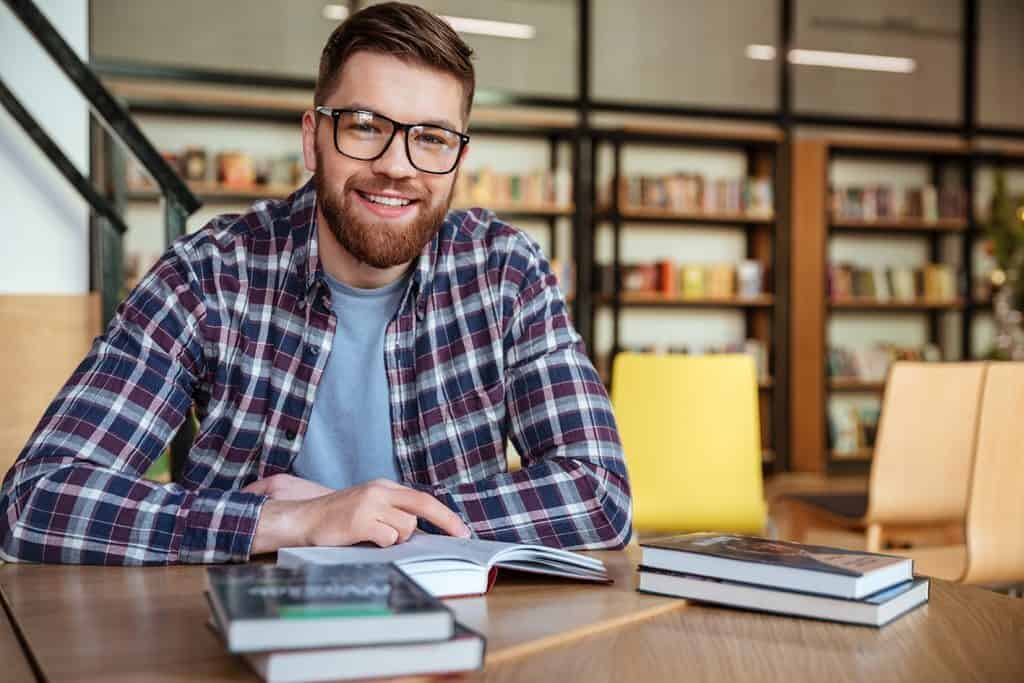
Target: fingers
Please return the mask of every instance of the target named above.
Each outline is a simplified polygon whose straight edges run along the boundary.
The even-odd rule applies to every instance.
[[[393,545],[398,542],[399,536],[399,532],[391,526],[381,522],[377,522],[371,527],[367,536],[369,541],[374,543],[380,547],[388,547]]]
[[[396,507],[389,506],[380,511],[378,521],[391,527],[398,532],[397,543],[403,543],[408,540],[415,531],[417,527],[417,517]]]
[[[431,523],[445,533],[452,536],[467,538],[471,536],[470,530],[458,515],[438,500],[429,494],[402,486],[402,490],[395,490],[390,493],[390,502],[396,507]]]

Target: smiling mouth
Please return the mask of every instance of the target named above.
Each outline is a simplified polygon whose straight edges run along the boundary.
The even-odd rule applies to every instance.
[[[368,193],[356,190],[357,194],[365,200],[371,203],[382,206],[397,208],[408,206],[416,201],[411,199],[391,196]]]

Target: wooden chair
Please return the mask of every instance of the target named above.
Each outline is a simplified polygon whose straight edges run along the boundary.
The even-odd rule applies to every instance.
[[[752,358],[742,355],[695,356],[623,353],[616,355],[613,371],[613,402],[629,471],[634,507],[634,528],[642,534],[712,530],[762,534],[766,519],[761,464],[761,443],[756,373]]]
[[[804,543],[809,528],[828,528],[866,532],[865,547],[870,551],[881,550],[886,536],[938,528],[944,531],[942,538],[947,543],[961,538],[982,392],[986,369],[986,363],[920,363],[898,362],[891,368],[886,385],[867,493],[789,495],[784,498],[790,517],[790,538]]]
[[[915,572],[967,583],[993,585],[1024,582],[1024,362],[989,364],[984,388],[966,521],[965,543],[933,548],[922,548],[898,553],[915,559]]]

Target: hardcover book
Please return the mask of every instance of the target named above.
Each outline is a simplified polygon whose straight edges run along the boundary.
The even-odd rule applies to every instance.
[[[650,540],[641,544],[643,565],[650,568],[697,575],[789,590],[855,599],[859,599],[913,578],[912,560],[893,556],[729,534],[699,533]]]
[[[212,609],[223,629],[229,649],[235,652],[450,639],[454,628],[454,620],[449,610],[392,564],[352,564],[340,566],[279,567],[261,564],[207,568],[207,583]]]
[[[743,609],[878,627],[886,624],[928,601],[929,582],[926,578],[906,581],[859,600],[846,599],[782,590],[706,577],[651,569],[641,566],[639,591],[682,598]]]

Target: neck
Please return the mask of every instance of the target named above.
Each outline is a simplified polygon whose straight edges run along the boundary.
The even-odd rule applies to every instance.
[[[381,269],[359,261],[339,243],[327,225],[326,221],[318,206],[317,211],[317,234],[319,259],[325,271],[336,280],[354,288],[367,289],[376,289],[389,285],[403,276],[410,268],[412,261],[389,268]]]

